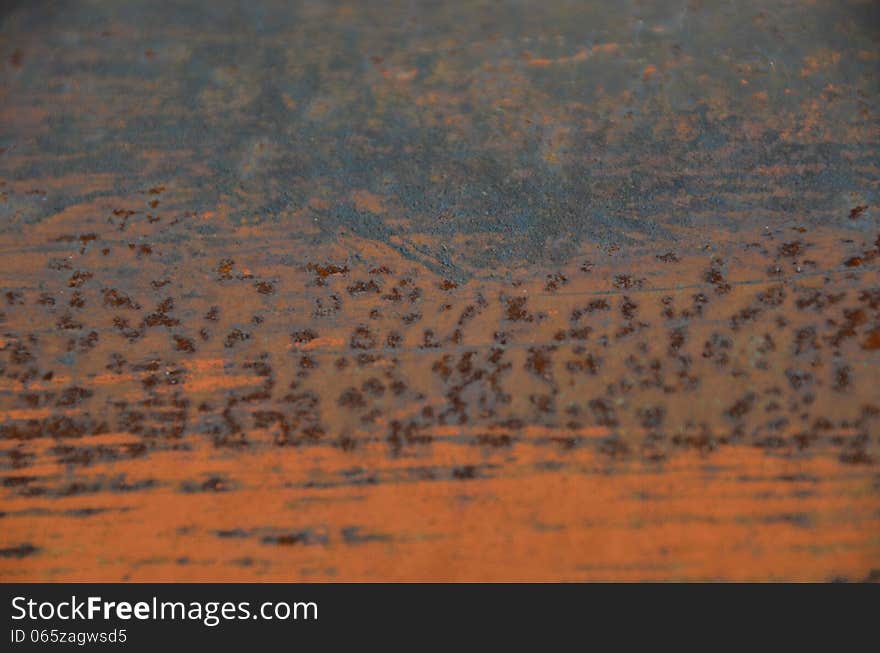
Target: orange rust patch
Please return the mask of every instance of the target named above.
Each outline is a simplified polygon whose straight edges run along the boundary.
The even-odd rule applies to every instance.
[[[352,192],[352,198],[357,209],[361,211],[369,211],[376,214],[380,214],[385,211],[382,197],[366,190],[360,190]]]

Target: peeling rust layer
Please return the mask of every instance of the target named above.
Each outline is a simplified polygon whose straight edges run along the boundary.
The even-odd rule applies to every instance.
[[[444,580],[717,579],[876,580],[880,575],[880,230],[878,223],[878,10],[872,2],[710,3],[550,3],[275,3],[178,5],[60,2],[6,9],[0,34],[0,580]]]

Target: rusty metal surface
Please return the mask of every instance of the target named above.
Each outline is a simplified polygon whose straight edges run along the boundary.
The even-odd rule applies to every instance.
[[[0,28],[0,580],[235,580],[876,579],[880,571],[880,231],[878,223],[878,5],[873,2],[552,2],[501,3],[69,2],[10,5]]]

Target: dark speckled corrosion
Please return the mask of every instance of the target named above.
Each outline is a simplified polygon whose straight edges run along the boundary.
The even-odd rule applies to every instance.
[[[587,2],[4,2],[0,36],[0,580],[466,580],[699,579],[878,580],[880,574],[880,5],[870,0]]]

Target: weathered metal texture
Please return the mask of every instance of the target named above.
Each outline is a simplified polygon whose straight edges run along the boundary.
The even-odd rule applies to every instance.
[[[878,4],[871,2],[218,3],[184,4],[151,2],[25,3],[8,9],[0,29],[0,274],[4,293],[0,324],[0,580],[876,579],[880,571],[880,227],[878,223]]]

